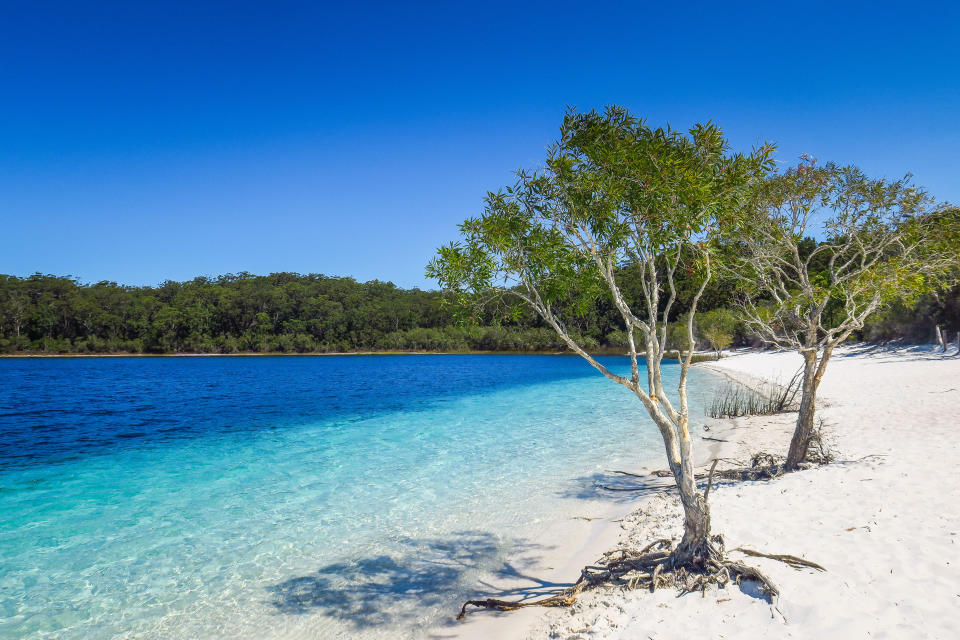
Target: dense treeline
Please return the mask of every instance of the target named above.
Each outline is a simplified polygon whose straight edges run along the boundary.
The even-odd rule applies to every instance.
[[[287,273],[258,276],[244,273],[180,282],[169,281],[158,287],[129,287],[110,282],[83,285],[70,278],[36,274],[26,278],[0,275],[0,348],[1,352],[91,353],[114,352],[147,353],[195,352],[200,353],[346,351],[355,350],[553,350],[561,348],[556,337],[541,327],[523,324],[522,317],[515,326],[456,327],[438,292],[399,289],[390,283],[375,281],[361,283],[352,279]]]
[[[71,278],[37,274],[24,278],[0,274],[0,352],[81,353],[141,353],[336,352],[362,350],[505,351],[559,351],[565,348],[555,333],[527,311],[502,320],[504,310],[491,307],[489,315],[466,325],[458,323],[439,292],[401,289],[388,282],[373,281],[363,283],[347,278],[279,273],[263,276],[243,274],[165,283],[157,287],[131,287],[108,282],[84,285]],[[924,342],[932,340],[934,323],[951,332],[960,331],[960,289],[923,299],[911,309],[896,303],[875,317],[858,337],[870,340],[905,339]],[[718,279],[705,294],[698,320],[698,335],[708,347],[715,332],[729,337],[733,344],[750,344],[753,339],[727,306],[732,292]],[[586,313],[568,314],[570,326],[588,348],[621,347],[627,343],[616,313],[607,299],[600,298]],[[677,320],[685,311],[682,300],[677,306]],[[626,287],[628,297],[640,295]],[[630,283],[629,273],[625,271],[623,281]]]
[[[354,348],[375,348],[388,333],[420,327],[440,327],[450,325],[450,317],[442,310],[437,294],[419,291],[403,291],[386,282],[358,283],[350,279],[280,273],[267,276],[244,274],[196,279],[186,282],[167,282],[158,287],[129,287],[106,281],[84,286],[71,279],[38,274],[24,279],[6,276],[0,282],[0,333],[5,351],[32,350],[51,352],[98,352],[123,351],[139,353],[344,350]]]

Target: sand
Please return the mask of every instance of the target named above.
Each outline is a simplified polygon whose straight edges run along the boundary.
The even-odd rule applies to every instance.
[[[748,558],[777,584],[782,594],[772,605],[746,588],[730,587],[681,597],[672,589],[647,592],[606,589],[588,593],[573,607],[553,610],[533,609],[508,613],[479,612],[470,616],[467,622],[445,628],[437,637],[517,639],[738,638],[960,638],[960,500],[960,358],[928,348],[896,349],[845,348],[833,357],[821,386],[819,414],[839,461],[765,482],[725,483],[715,487],[711,494],[713,530],[724,535],[728,548],[742,546],[767,552],[799,555],[824,565],[828,572],[798,571],[773,560]],[[579,567],[616,545],[641,544],[659,537],[679,538],[683,528],[676,496],[655,488],[625,507],[622,502],[597,522],[574,525],[582,542],[577,553],[538,578],[558,585],[576,578]],[[704,467],[714,457],[745,459],[758,450],[785,453],[796,416],[792,414],[712,421],[695,449]],[[788,379],[801,363],[796,353],[738,353],[706,366],[741,380]],[[524,583],[532,591],[550,591],[530,579]]]

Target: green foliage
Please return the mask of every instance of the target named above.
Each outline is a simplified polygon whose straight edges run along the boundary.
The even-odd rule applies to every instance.
[[[70,279],[45,276],[22,278],[0,275],[0,353],[34,352],[61,353],[167,353],[171,352],[236,353],[253,349],[294,353],[364,350],[509,351],[565,351],[555,332],[528,311],[497,323],[493,319],[511,315],[503,309],[490,309],[465,326],[457,324],[449,307],[443,305],[441,293],[414,290],[404,291],[382,283],[360,283],[347,279],[285,274],[285,278],[245,275],[164,285],[163,293],[159,288],[123,287],[110,282],[83,286]],[[911,307],[896,300],[872,317],[859,337],[869,340],[903,339],[931,342],[935,323],[953,333],[960,331],[960,286],[942,294],[922,294]],[[570,327],[584,344],[626,350],[628,340],[608,299],[601,298],[583,316],[571,318]],[[707,304],[697,315],[697,336],[705,341],[713,324],[732,334],[736,345],[750,344],[752,337],[741,320],[729,308]],[[672,316],[668,345],[686,347],[682,313]],[[273,332],[258,336],[254,309],[264,302]],[[718,287],[718,299],[728,305],[732,295],[727,284]],[[619,278],[631,300],[629,269]],[[159,302],[158,296],[169,300],[177,313]],[[159,317],[174,321],[172,326],[157,321]],[[352,304],[358,313],[343,313]],[[289,291],[297,293],[294,302],[289,299]],[[303,286],[291,289],[291,280]],[[185,328],[176,324],[186,318]]]
[[[746,328],[743,322],[731,310],[724,308],[717,308],[697,315],[697,325],[699,329],[699,336],[708,343],[713,350],[719,352],[730,347],[739,333],[742,340],[746,335]]]
[[[913,343],[933,343],[935,334],[935,326],[939,326],[949,334],[956,335],[960,330],[960,286],[956,286],[948,290],[922,295],[910,304],[896,300],[887,305],[868,319],[860,337],[865,340],[873,342],[896,340],[903,340]]]
[[[719,353],[730,346],[733,341],[733,334],[716,327],[710,327],[703,332],[703,336],[709,343],[712,349]]]
[[[503,315],[500,310],[476,317],[476,326],[458,327],[440,292],[397,289],[393,284],[374,281],[361,284],[351,279],[286,273],[257,276],[245,273],[179,283],[168,281],[157,287],[124,287],[108,281],[85,286],[71,279],[37,274],[28,278],[0,275],[0,353],[211,353],[270,352],[293,353],[393,350],[402,351],[565,351],[555,333],[529,314],[519,314],[513,322],[492,322],[491,317]],[[592,349],[603,343],[596,323],[585,323],[582,341]]]
[[[685,313],[680,315],[672,322],[670,322],[667,331],[667,346],[672,349],[679,350],[688,350],[687,320],[689,316]]]
[[[629,343],[628,341],[628,337],[625,331],[621,330],[616,330],[607,334],[605,340],[605,344],[611,347],[623,348],[624,349],[628,348]]]
[[[761,334],[765,342],[794,349],[829,348],[862,330],[871,314],[890,304],[914,305],[918,300],[956,282],[960,260],[960,215],[955,208],[937,204],[923,190],[913,185],[909,175],[899,180],[872,179],[856,168],[829,163],[821,167],[807,157],[799,164],[769,178],[758,192],[756,215],[744,219],[740,234],[727,250],[741,258],[729,272],[745,296],[744,312],[752,328]],[[818,235],[822,240],[813,241],[808,234]]]
[[[71,279],[38,274],[25,278],[0,275],[0,348],[3,352],[92,353],[118,352],[145,353],[197,352],[202,353],[233,353],[245,351],[311,352],[375,349],[386,334],[421,327],[440,327],[452,325],[451,313],[443,308],[440,293],[401,289],[379,281],[359,283],[351,279],[286,273],[257,276],[244,273],[211,279],[198,278],[188,282],[166,282],[158,287],[124,287],[108,281],[84,286]]]
[[[603,314],[598,338],[609,336],[622,343],[629,309],[643,309],[646,300],[654,300],[643,316],[649,324],[644,334],[655,329],[662,299],[666,302],[667,280],[677,275],[680,297],[691,301],[706,279],[709,240],[728,227],[752,198],[750,185],[771,168],[771,146],[765,146],[748,155],[731,153],[721,130],[712,123],[696,125],[686,133],[666,128],[651,128],[621,107],[610,107],[603,112],[566,113],[559,140],[549,150],[543,171],[519,171],[514,185],[486,195],[483,214],[460,225],[461,240],[439,249],[437,257],[427,266],[427,275],[437,280],[469,319],[496,303],[517,313],[507,300],[524,303],[561,333],[582,318]]]

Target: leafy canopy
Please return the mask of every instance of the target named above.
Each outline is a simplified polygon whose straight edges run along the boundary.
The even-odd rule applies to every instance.
[[[866,318],[884,304],[896,299],[909,303],[924,294],[955,283],[960,249],[957,209],[936,203],[925,191],[913,185],[909,175],[897,180],[872,179],[855,167],[829,163],[820,167],[807,157],[799,165],[769,178],[760,192],[755,216],[748,218],[737,244],[742,261],[733,268],[746,294],[745,311],[748,322],[768,343],[794,348],[836,344],[863,327]],[[823,238],[819,243],[811,243],[808,234]]]
[[[675,268],[684,254],[689,259],[688,268],[695,268],[694,256],[702,256],[710,236],[729,227],[752,197],[750,188],[771,166],[772,145],[765,145],[748,155],[731,153],[721,130],[714,123],[698,124],[685,133],[669,128],[653,128],[617,105],[600,112],[566,113],[558,141],[548,149],[545,167],[539,170],[520,170],[513,186],[487,194],[482,215],[466,220],[460,227],[462,239],[440,249],[426,271],[446,289],[456,293],[461,306],[484,299],[493,292],[511,293],[549,317],[559,304],[583,313],[600,294],[618,296],[617,272],[628,264],[642,264],[641,276],[655,281],[643,290],[649,304],[660,288],[655,271],[668,264]],[[653,318],[627,315],[626,324],[649,332],[656,323],[656,302],[652,306]]]

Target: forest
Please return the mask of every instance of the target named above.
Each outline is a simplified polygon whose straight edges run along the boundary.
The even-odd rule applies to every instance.
[[[186,282],[167,281],[156,287],[125,286],[114,282],[80,283],[75,278],[39,274],[23,277],[0,275],[0,354],[130,353],[135,354],[205,353],[291,353],[371,351],[514,352],[554,352],[567,350],[555,333],[530,311],[491,307],[482,316],[459,318],[440,292],[399,288],[387,281],[358,282],[352,278],[290,273],[222,275],[216,278],[199,277]],[[936,325],[949,333],[960,331],[960,287],[925,297],[908,306],[896,300],[871,318],[855,339],[877,342],[900,339],[912,342],[933,342]],[[698,346],[703,348],[760,344],[730,305],[735,294],[729,282],[717,277],[705,293],[696,318]],[[599,295],[590,308],[567,311],[568,325],[589,349],[620,351],[627,342],[618,316],[608,298]],[[640,295],[629,288],[629,271],[621,275],[628,298]],[[684,313],[681,278],[681,297],[672,320],[681,321]],[[679,337],[672,348],[683,346]]]

